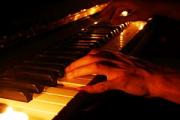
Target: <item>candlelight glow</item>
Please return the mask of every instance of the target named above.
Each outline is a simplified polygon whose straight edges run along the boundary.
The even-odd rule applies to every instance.
[[[22,112],[14,111],[12,107],[7,107],[5,111],[6,112],[0,113],[0,120],[28,120],[29,119],[27,114],[26,114]]]

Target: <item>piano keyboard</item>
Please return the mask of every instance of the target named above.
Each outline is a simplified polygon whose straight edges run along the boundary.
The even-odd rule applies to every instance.
[[[114,26],[107,24],[101,23],[91,25],[87,28],[82,29],[74,35],[69,37],[64,41],[67,46],[63,46],[63,44],[57,44],[49,48],[43,50],[37,53],[29,58],[24,60],[20,63],[15,65],[10,69],[4,71],[0,76],[0,103],[4,103],[8,105],[13,107],[16,111],[20,111],[24,112],[28,114],[30,120],[52,120],[78,93],[76,87],[84,86],[90,83],[95,76],[95,75],[84,76],[73,80],[68,80],[64,78],[64,69],[68,64],[81,57],[88,53],[93,48],[101,47],[110,40],[117,36],[123,29],[127,26],[123,24],[118,26]]]

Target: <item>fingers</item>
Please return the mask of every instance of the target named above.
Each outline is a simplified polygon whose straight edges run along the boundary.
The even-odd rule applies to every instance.
[[[77,68],[88,65],[88,64],[97,63],[102,61],[106,61],[114,63],[120,66],[121,67],[123,67],[127,65],[125,64],[129,65],[133,65],[132,61],[130,61],[130,60],[127,56],[122,54],[118,52],[106,51],[92,50],[94,51],[92,51],[87,55],[72,63],[64,70],[67,72],[69,72]]]
[[[89,93],[101,93],[111,89],[112,87],[111,81],[103,81],[105,82],[101,82],[91,86],[85,86],[78,89],[81,91],[85,91]]]
[[[110,54],[112,55],[105,54],[103,54],[104,52],[105,51],[101,52],[100,52],[96,50],[95,50],[93,51],[92,51],[87,55],[72,63],[67,67],[66,67],[65,71],[68,72],[69,72],[77,68],[88,65],[89,64],[96,63],[102,61],[109,61],[114,62],[118,59],[116,56],[116,60],[115,57],[113,57],[112,56],[113,56],[111,52]],[[111,60],[110,58],[111,55],[112,58]],[[112,60],[113,59],[114,58],[114,60]]]
[[[66,75],[67,79],[71,79],[82,76],[94,74],[102,75],[106,75],[108,80],[110,80],[116,78],[120,73],[119,74],[119,69],[117,68],[107,66],[100,63],[91,63],[93,64],[89,64],[85,66],[80,67],[77,69],[75,69],[71,71],[66,73]]]
[[[72,70],[85,65],[90,64],[94,62],[97,62],[99,60],[97,58],[93,58],[92,55],[96,54],[101,51],[98,49],[94,49],[92,50],[85,56],[79,59],[72,63],[68,66],[66,67],[65,71],[68,72],[72,71]]]
[[[65,70],[67,72],[69,72],[77,68],[88,65],[89,64],[95,63],[102,60],[104,58],[100,58],[94,57],[92,55],[88,55],[84,57],[83,57],[76,61],[70,64]]]

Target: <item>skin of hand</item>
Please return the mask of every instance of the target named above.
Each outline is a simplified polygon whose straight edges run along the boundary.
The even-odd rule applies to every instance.
[[[107,77],[107,81],[99,83],[93,86],[87,86],[80,89],[84,90],[90,93],[99,93],[112,89],[117,89],[122,90],[135,95],[145,95],[149,94],[148,86],[147,85],[148,79],[151,75],[153,71],[152,69],[154,69],[151,65],[144,62],[139,62],[140,60],[136,58],[127,56],[118,52],[102,51],[93,50],[87,55],[69,65],[66,69],[66,75],[67,79],[72,79],[80,76],[92,74],[106,75]]]
[[[158,97],[162,98],[178,103],[180,103],[180,82],[179,80],[180,76],[177,76],[176,72],[175,72],[171,69],[162,67],[134,57],[125,55],[121,53],[117,52],[108,51],[92,50],[90,53],[76,61],[70,64],[65,70],[67,79],[75,79],[76,77],[93,74],[103,75],[107,76],[107,80],[103,82],[101,82],[91,86],[85,86],[78,89],[90,93],[101,93],[112,89],[119,90],[123,91],[127,93],[139,96]]]

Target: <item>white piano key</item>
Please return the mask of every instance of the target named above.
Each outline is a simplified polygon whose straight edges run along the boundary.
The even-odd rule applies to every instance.
[[[33,96],[33,100],[28,103],[11,100],[2,98],[0,98],[0,102],[8,105],[13,107],[15,110],[24,112],[28,114],[30,118],[29,120],[50,120],[58,114],[64,107],[67,103],[71,101],[78,92],[78,91],[72,88],[79,87],[80,87],[88,84],[94,77],[94,75],[88,75],[90,76],[85,76],[77,78],[73,80],[68,80],[64,78],[63,79],[59,79],[58,83],[61,84],[56,87],[47,87],[46,86],[45,91],[40,94],[34,94]],[[63,84],[64,86],[61,85]]]
[[[46,90],[42,93],[46,92],[44,93],[48,94],[52,94],[64,96],[69,97],[74,97],[78,92],[78,91],[68,88],[67,88],[63,86],[59,86],[57,87],[48,87],[44,89]]]
[[[64,108],[64,106],[62,105],[53,104],[53,103],[47,101],[45,102],[39,101],[35,99],[31,101],[28,103],[22,102],[11,100],[0,98],[0,102],[3,103],[7,104],[9,106],[13,107],[15,110],[20,111],[27,113],[30,117],[35,118],[41,118],[39,119],[35,119],[38,120],[51,120],[48,118],[53,117],[58,113],[58,112]],[[48,119],[43,118],[45,114],[45,117],[46,115]]]
[[[93,75],[86,75],[88,76],[84,76],[69,80],[70,79],[67,79],[64,77],[60,79],[58,79],[58,84],[59,84],[69,87],[75,88],[84,86],[88,84],[95,76]]]
[[[63,96],[59,95],[56,95],[43,93],[41,95],[37,94],[34,94],[33,97],[33,101],[38,101],[42,102],[55,104],[60,105],[66,106],[65,105],[73,98],[71,97],[66,97],[62,95]]]
[[[34,94],[33,96],[33,100],[28,103],[11,100],[2,98],[0,98],[0,102],[1,102],[13,107],[15,110],[24,112],[28,114],[30,118],[29,120],[49,120],[51,119],[62,110],[67,103],[73,99],[73,98],[78,92],[77,90],[70,88],[73,86],[74,87],[78,87],[86,85],[95,77],[92,75],[88,75],[90,76],[85,76],[77,78],[73,80],[68,80],[64,78],[62,79],[60,79],[60,84],[64,83],[62,84],[66,86],[64,86],[58,85],[60,86],[54,87],[49,87],[45,88],[45,91],[40,94]],[[46,114],[46,116],[43,115]],[[67,86],[65,85],[69,85]],[[71,87],[69,87],[70,85]]]

